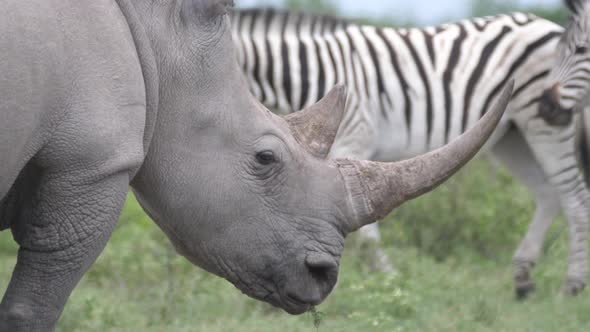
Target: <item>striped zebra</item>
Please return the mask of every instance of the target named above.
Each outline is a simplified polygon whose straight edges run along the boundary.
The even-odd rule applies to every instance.
[[[539,115],[549,124],[553,127],[554,135],[570,136],[576,127],[576,150],[579,164],[583,170],[587,187],[590,186],[590,28],[590,0],[566,0],[565,3],[572,13],[565,31],[559,41],[557,51],[557,58],[552,69],[548,75],[539,107]],[[571,254],[570,259],[581,261],[579,267],[585,267],[585,269],[570,271],[570,275],[577,272],[579,279],[586,278],[587,272],[585,265],[587,258],[587,254],[585,250],[587,243],[586,235],[589,229],[588,221],[575,224],[576,229],[570,229]],[[573,207],[570,213],[574,214],[580,209],[587,209],[587,205]],[[579,176],[577,172],[571,171],[569,177]],[[557,214],[557,209],[551,213]],[[580,217],[585,212],[579,212]],[[578,287],[584,287],[583,283]],[[574,269],[570,265],[570,270]],[[577,252],[575,248],[579,248]]]
[[[573,14],[570,18],[567,28],[558,45],[558,59],[547,80],[547,88],[543,95],[543,102],[540,108],[540,115],[549,123],[556,126],[570,124],[574,108],[588,106],[590,102],[590,0],[569,0],[565,2]]]
[[[563,32],[563,27],[533,15],[520,13],[470,19],[434,27],[402,29],[358,25],[346,20],[325,16],[285,12],[268,9],[252,9],[232,13],[233,37],[238,49],[238,57],[253,92],[265,105],[286,113],[306,107],[317,100],[337,82],[343,82],[349,86],[350,94],[344,119],[331,152],[332,156],[389,161],[404,159],[437,148],[454,139],[475,123],[488,109],[506,83],[513,77],[516,81],[516,87],[508,110],[486,148],[496,160],[500,161],[531,190],[535,198],[536,210],[528,232],[513,257],[516,294],[525,297],[534,287],[529,272],[538,259],[546,230],[562,207],[566,212],[572,237],[568,272],[563,289],[566,294],[577,294],[585,287],[587,270],[586,249],[578,239],[585,238],[585,225],[590,213],[588,209],[589,196],[575,158],[572,127],[556,130],[538,116],[538,107],[547,77],[556,59],[556,46]],[[379,242],[378,228],[375,223],[361,230],[361,238]],[[377,265],[386,266],[387,258],[379,248],[375,253]]]
[[[587,183],[590,187],[590,76],[590,0],[566,0],[566,4],[572,13],[566,30],[558,43],[558,58],[546,81],[547,88],[543,94],[539,110],[539,114],[545,121],[553,126],[564,126],[570,124],[575,113],[580,113],[581,121],[577,121],[579,130],[578,129],[579,158],[584,169]]]

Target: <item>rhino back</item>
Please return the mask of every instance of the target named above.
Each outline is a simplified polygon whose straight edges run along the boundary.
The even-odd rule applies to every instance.
[[[76,162],[80,159],[107,159],[122,148],[130,151],[141,150],[145,117],[145,93],[142,74],[132,36],[121,12],[114,0],[4,0],[0,14],[0,73],[0,159],[2,163],[0,170],[0,201],[5,196],[20,172],[31,160],[45,167],[58,167],[62,164]]]

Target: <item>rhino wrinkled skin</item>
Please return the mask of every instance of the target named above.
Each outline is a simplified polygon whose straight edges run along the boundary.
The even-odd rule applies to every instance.
[[[227,279],[246,294],[299,315],[323,300],[335,285],[345,235],[385,214],[398,205],[437,186],[473,156],[493,130],[506,105],[512,87],[506,88],[496,107],[475,128],[450,145],[432,153],[399,164],[324,159],[337,132],[346,97],[345,88],[338,86],[315,106],[284,119],[270,113],[250,95],[235,59],[226,12],[231,0],[3,0],[0,23],[0,229],[10,229],[19,247],[17,263],[0,306],[0,331],[53,331],[70,293],[106,244],[122,209],[130,185],[144,209],[170,239],[177,251],[196,265]]]

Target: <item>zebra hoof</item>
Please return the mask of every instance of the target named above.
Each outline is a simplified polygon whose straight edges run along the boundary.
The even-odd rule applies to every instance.
[[[534,267],[534,263],[529,261],[519,260],[514,262],[515,270],[514,276],[515,290],[515,295],[518,300],[525,300],[535,289],[535,285],[531,277],[530,272],[533,267]]]
[[[519,284],[515,287],[515,293],[517,300],[521,301],[525,300],[534,292],[536,287],[534,283],[535,282],[529,281],[527,283],[523,283]]]
[[[562,288],[562,293],[567,296],[576,296],[582,292],[585,288],[586,286],[586,282],[578,279],[568,278]]]

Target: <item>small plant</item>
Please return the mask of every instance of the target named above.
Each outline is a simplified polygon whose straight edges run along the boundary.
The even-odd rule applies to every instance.
[[[326,315],[322,312],[317,310],[316,307],[312,307],[310,311],[310,313],[313,319],[313,323],[316,330],[319,330],[319,328],[325,316]]]

